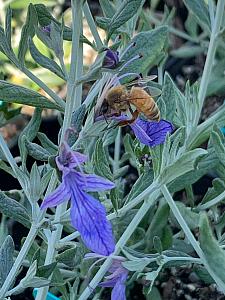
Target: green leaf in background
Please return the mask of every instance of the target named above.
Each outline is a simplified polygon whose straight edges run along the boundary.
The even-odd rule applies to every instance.
[[[121,4],[117,9],[115,13],[112,17],[110,22],[109,25],[108,39],[109,39],[113,32],[118,28],[124,24],[132,17],[136,14],[142,2],[142,0],[124,0]]]
[[[210,32],[211,31],[211,27],[209,13],[208,8],[205,1],[203,0],[184,0],[184,2],[187,7],[189,11],[191,11],[196,18],[197,22],[205,29],[206,29]]]
[[[11,0],[10,3],[11,8],[14,9],[22,9],[27,8],[30,3],[32,3],[34,5],[40,3],[40,0],[28,0],[30,1],[24,0]],[[52,6],[56,4],[55,1],[56,0],[46,0],[44,1],[46,6]]]
[[[36,62],[41,66],[49,70],[61,78],[65,80],[65,75],[59,65],[53,60],[43,55],[36,47],[32,40],[30,38],[29,43],[29,47],[31,55],[35,62]]]
[[[8,235],[1,246],[0,251],[0,288],[1,288],[5,281],[7,277],[7,276],[11,269],[13,265],[14,244],[12,237],[9,235]]]
[[[37,26],[38,22],[36,11],[34,6],[32,5],[34,4],[30,4],[28,8],[27,16],[25,24],[22,29],[21,35],[18,52],[18,58],[19,62],[22,67],[24,66],[25,56],[28,49],[28,41],[30,36],[32,38],[35,34],[35,27]]]
[[[20,86],[6,82],[7,81],[0,80],[0,91],[1,99],[6,102],[11,103],[16,103],[23,104],[36,107],[53,109],[62,110],[59,106],[42,95],[34,91],[21,86]]]
[[[95,172],[99,175],[107,178],[112,181],[113,179],[113,175],[110,169],[109,165],[109,161],[104,147],[103,148],[103,144],[102,139],[98,139],[98,140],[96,143],[95,149],[93,154],[92,157],[92,163],[94,167]]]
[[[199,238],[200,242],[200,245],[204,253],[206,261],[215,274],[225,283],[225,253],[223,249],[222,249],[213,235],[207,216],[204,212],[200,217],[200,234]]]
[[[7,196],[2,192],[0,192],[0,211],[5,215],[10,218],[22,224],[26,227],[29,228],[30,226],[30,217],[28,212],[24,206],[17,201]]]
[[[182,58],[186,58],[195,57],[201,54],[205,51],[204,47],[200,46],[196,46],[190,45],[192,46],[182,46],[177,49],[171,51],[170,54],[175,57]]]
[[[162,26],[153,30],[145,32],[142,32],[138,34],[132,39],[131,43],[135,43],[135,46],[130,48],[124,55],[123,58],[124,61],[127,61],[137,55],[142,55],[142,58],[138,59],[134,61],[128,66],[123,69],[122,73],[134,72],[135,73],[143,73],[151,67],[157,64],[159,57],[164,53],[167,46],[168,30],[168,26]]]

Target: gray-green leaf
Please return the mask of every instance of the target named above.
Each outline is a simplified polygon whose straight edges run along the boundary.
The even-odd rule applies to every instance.
[[[9,236],[7,236],[5,240],[1,246],[0,251],[0,288],[1,288],[5,281],[5,280],[13,265],[14,244],[14,243],[12,238],[9,234]]]

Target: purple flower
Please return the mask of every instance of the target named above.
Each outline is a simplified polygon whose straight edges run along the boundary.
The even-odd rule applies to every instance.
[[[128,276],[128,270],[122,266],[122,261],[126,260],[125,259],[121,260],[114,260],[112,265],[109,271],[112,274],[104,278],[107,280],[99,284],[99,286],[104,287],[113,287],[111,296],[111,300],[126,300],[126,296],[125,292],[126,286],[125,284]]]
[[[154,147],[165,142],[165,139],[167,134],[172,132],[173,128],[172,124],[168,121],[164,120],[160,120],[159,122],[147,121],[137,118],[137,120],[133,123],[129,125],[132,129],[135,135],[140,142],[151,147]]]
[[[42,209],[56,206],[67,200],[71,199],[71,221],[73,226],[78,230],[85,245],[91,250],[102,255],[109,255],[114,251],[115,245],[112,229],[110,222],[107,220],[105,207],[96,199],[85,192],[90,192],[108,190],[114,188],[115,184],[110,181],[94,174],[84,174],[80,166],[88,159],[85,155],[72,151],[66,142],[63,142],[60,148],[60,153],[56,160],[57,166],[62,172],[62,183],[50,194],[45,199],[41,206]]]
[[[103,62],[103,65],[101,65],[105,68],[113,69],[114,68],[118,65],[119,61],[118,51],[114,51],[110,49],[107,49]]]

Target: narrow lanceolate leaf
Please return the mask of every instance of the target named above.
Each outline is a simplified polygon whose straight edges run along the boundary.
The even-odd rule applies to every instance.
[[[56,104],[52,102],[47,98],[40,94],[34,91],[21,86],[20,86],[6,82],[7,81],[0,80],[0,90],[1,100],[2,100],[9,103],[14,103],[25,104],[27,105],[36,107],[54,109],[61,110],[61,108]]]
[[[38,132],[37,135],[38,138],[41,143],[42,146],[52,155],[56,155],[57,151],[58,151],[58,147],[43,133],[42,132]]]
[[[18,59],[21,66],[23,66],[25,57],[28,47],[28,43],[29,37],[33,37],[35,33],[35,28],[37,25],[38,21],[36,11],[34,6],[32,5],[34,4],[30,4],[28,8],[28,11],[26,20],[25,24],[22,29],[18,52]]]
[[[5,35],[9,45],[10,45],[11,48],[11,27],[12,13],[12,9],[9,7],[8,7],[6,12],[5,23]]]
[[[217,132],[213,131],[211,134],[210,139],[212,142],[212,144],[215,150],[215,152],[217,156],[221,163],[225,166],[225,147],[220,136]]]
[[[42,109],[38,108],[36,108],[32,117],[30,121],[27,125],[23,130],[19,137],[18,142],[22,163],[25,163],[27,155],[27,147],[25,143],[25,140],[32,141],[36,136],[40,126],[42,118],[41,113],[42,115]]]
[[[0,288],[1,288],[5,281],[7,276],[11,269],[13,264],[13,263],[14,243],[12,238],[9,234],[9,236],[7,236],[5,240],[1,246],[0,251]]]
[[[103,12],[105,16],[105,17],[110,18],[112,18],[115,13],[115,8],[112,3],[111,1],[107,0],[99,0],[100,5]]]
[[[180,157],[177,161],[170,166],[166,167],[161,174],[159,178],[161,182],[165,183],[169,183],[173,181],[175,179],[185,174],[194,169],[195,169],[196,165],[197,159],[199,159],[208,153],[206,150],[202,149],[198,149],[192,150],[187,152]]]
[[[27,148],[27,150],[30,156],[31,156],[35,159],[41,161],[48,161],[49,158],[51,154],[45,149],[39,145],[35,143],[33,143],[29,141],[25,138],[25,144]]]
[[[126,0],[122,2],[122,3],[118,8],[116,12],[113,16],[109,25],[109,38],[115,30],[121,26],[137,13],[137,11],[141,4],[142,0]]]
[[[36,47],[32,40],[30,38],[29,43],[29,47],[32,58],[41,66],[49,70],[61,78],[65,80],[65,76],[62,70],[58,64],[53,60],[45,56],[41,53],[39,51]]]
[[[103,143],[101,139],[99,139],[96,144],[96,146],[94,152],[92,156],[92,160],[95,172],[97,174],[107,178],[107,179],[112,180],[113,178],[113,176],[109,166],[109,161],[106,154],[105,150],[103,146]]]
[[[204,253],[206,260],[210,267],[219,278],[225,283],[225,254],[224,250],[220,247],[217,241],[213,235],[208,219],[206,214],[202,214],[200,217],[200,245]]]
[[[196,19],[199,24],[204,28],[208,29],[209,32],[210,30],[210,20],[208,8],[205,1],[203,0],[184,0],[185,5],[187,6],[188,10],[192,12]]]
[[[30,217],[25,207],[21,204],[15,200],[7,196],[2,192],[0,192],[0,209],[1,213],[2,213],[8,217],[13,219],[13,220],[17,221],[25,226],[29,228],[30,224]]]
[[[16,57],[13,51],[11,46],[8,42],[8,39],[5,34],[4,30],[0,25],[0,51],[4,53],[14,64],[17,64],[18,62]]]
[[[147,70],[152,66],[157,64],[159,59],[164,53],[167,46],[168,30],[167,26],[162,26],[153,30],[139,33],[132,39],[131,43],[135,43],[135,46],[130,48],[123,57],[123,61],[127,61],[137,55],[142,55],[141,58],[134,61],[128,66],[124,68],[122,72],[123,74],[128,72],[143,73]]]

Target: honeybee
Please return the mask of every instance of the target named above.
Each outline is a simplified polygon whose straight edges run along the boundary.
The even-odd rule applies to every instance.
[[[106,95],[102,108],[102,112],[106,117],[111,115],[112,116],[120,116],[121,113],[129,111],[133,117],[129,120],[119,122],[119,126],[124,126],[133,123],[137,118],[140,113],[143,113],[147,119],[154,121],[160,121],[160,112],[158,107],[156,103],[152,97],[141,87],[132,86],[130,92],[125,85],[119,85],[110,89]],[[131,104],[135,107],[135,111],[132,111]]]

